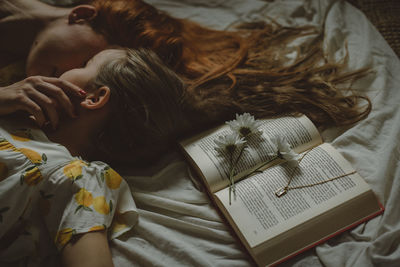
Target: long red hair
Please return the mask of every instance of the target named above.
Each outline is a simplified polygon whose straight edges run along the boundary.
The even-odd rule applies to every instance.
[[[273,22],[268,24],[264,22],[244,24],[235,31],[222,31],[210,29],[188,20],[175,18],[140,0],[92,0],[88,2],[97,8],[98,15],[91,23],[93,28],[101,33],[112,43],[133,48],[144,47],[152,49],[162,60],[179,74],[187,84],[186,96],[183,102],[197,125],[203,126],[229,119],[237,112],[250,112],[257,117],[261,117],[303,113],[307,115],[319,126],[352,124],[366,117],[372,108],[369,99],[349,89],[351,82],[367,73],[365,69],[352,72],[343,72],[344,63],[329,62],[325,59],[321,46],[322,35],[313,28],[308,26],[295,28],[283,27]],[[305,46],[294,61],[288,64],[286,47],[294,39],[306,35],[315,35],[314,41]],[[360,106],[360,100],[365,104]]]

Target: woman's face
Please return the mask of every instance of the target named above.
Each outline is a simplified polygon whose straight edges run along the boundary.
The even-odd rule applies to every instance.
[[[26,70],[27,76],[37,75],[54,77],[58,77],[66,71],[84,66],[87,61],[99,52],[107,48],[108,44],[103,36],[94,32],[90,26],[86,23],[80,24],[69,24],[65,23],[51,27],[40,33],[34,42],[27,59]]]
[[[111,60],[123,56],[123,51],[116,49],[108,49],[104,50],[97,54],[87,62],[85,66],[78,68],[73,69],[66,72],[61,75],[60,78],[68,81],[84,89],[86,88],[88,83],[97,76],[99,70],[102,65]]]

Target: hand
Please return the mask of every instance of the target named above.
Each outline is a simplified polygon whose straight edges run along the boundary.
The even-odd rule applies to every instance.
[[[70,99],[67,95],[82,97],[86,95],[85,91],[69,82],[55,78],[39,76],[32,76],[6,87],[0,87],[0,115],[6,115],[21,110],[26,111],[32,115],[39,126],[42,126],[49,120],[54,129],[57,127],[59,120],[59,115],[57,110],[60,106],[65,110],[68,115],[72,117],[76,117],[74,113],[74,107]]]

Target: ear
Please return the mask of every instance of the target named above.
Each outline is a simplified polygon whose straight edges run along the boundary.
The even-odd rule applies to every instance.
[[[79,5],[75,7],[74,7],[70,13],[68,17],[68,20],[69,24],[77,24],[89,21],[96,17],[97,15],[97,11],[95,7],[90,5]]]
[[[87,94],[86,98],[81,102],[81,106],[86,109],[93,110],[102,108],[105,104],[107,104],[110,98],[110,94],[111,94],[110,88],[106,86],[102,86],[94,91]]]

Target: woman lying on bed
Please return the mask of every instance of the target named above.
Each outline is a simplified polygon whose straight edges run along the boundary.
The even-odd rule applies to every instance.
[[[20,32],[24,40],[7,38],[0,48],[5,64],[18,58],[8,56],[13,52],[21,57],[27,57],[27,75],[44,75],[31,78],[0,88],[4,92],[23,92],[10,98],[17,101],[19,109],[31,112],[41,126],[48,120],[55,129],[58,124],[61,106],[73,117],[73,111],[68,94],[79,94],[80,89],[65,80],[42,76],[58,76],[67,70],[84,65],[91,56],[111,43],[134,47],[147,47],[153,50],[187,82],[189,86],[184,93],[186,106],[194,109],[185,113],[191,118],[192,128],[201,127],[230,118],[237,112],[248,111],[257,116],[270,116],[286,113],[305,113],[319,125],[337,124],[342,125],[358,121],[368,114],[370,106],[360,110],[358,100],[362,98],[353,94],[343,96],[337,85],[350,81],[362,73],[340,74],[341,65],[328,63],[315,64],[323,59],[319,38],[305,49],[294,62],[288,63],[286,45],[296,37],[314,33],[312,28],[289,28],[261,23],[248,25],[237,32],[217,31],[207,29],[189,21],[173,18],[141,1],[129,0],[95,0],[90,3],[94,6],[80,6],[69,9],[51,7],[34,0],[12,1],[5,0],[0,7],[0,16],[7,19],[0,20],[0,32],[2,36],[17,36],[10,33]],[[126,122],[135,122],[128,112],[113,116],[122,120],[111,120],[94,139],[96,145],[82,152],[86,159],[95,154],[107,162],[122,162],[131,151],[149,152],[146,154],[133,154],[132,159],[145,161],[168,145],[173,135],[161,140],[159,130],[168,125],[180,133],[191,127],[173,128],[181,121],[179,117],[172,116],[162,125],[149,127],[146,135],[141,131],[124,131]],[[80,117],[55,132],[78,133],[72,125],[81,123]],[[33,13],[25,17],[11,13],[26,5],[30,6]],[[33,29],[23,24],[9,25],[23,17]],[[124,139],[113,139],[116,129],[120,129]],[[152,91],[153,97],[165,100],[165,95],[159,96],[160,92]],[[121,145],[120,140],[138,141]],[[151,146],[149,145],[157,136],[160,141]],[[137,110],[143,114],[137,118],[142,119],[147,110]],[[78,211],[83,210],[87,202],[83,201]],[[42,198],[46,199],[52,195],[43,192]],[[92,148],[99,149],[105,153],[96,153]],[[101,109],[94,119],[101,118]],[[73,144],[69,149],[76,155]],[[29,106],[36,106],[36,111],[30,110]],[[158,116],[173,113],[169,110]],[[78,167],[86,168],[82,162]],[[67,230],[66,237],[73,232]],[[45,160],[41,156],[40,165]],[[133,104],[127,103],[125,109]],[[129,114],[129,120],[123,118]]]
[[[342,72],[343,64],[327,62],[324,58],[321,46],[322,37],[314,27],[289,28],[280,26],[275,23],[254,23],[243,25],[235,31],[218,31],[203,27],[188,20],[175,18],[140,0],[87,0],[88,5],[81,5],[71,8],[63,8],[50,6],[35,0],[21,0],[13,1],[5,0],[0,7],[0,36],[9,36],[0,46],[0,64],[4,65],[17,59],[26,57],[26,75],[43,75],[22,81],[12,86],[30,98],[39,107],[37,119],[40,125],[49,120],[55,128],[58,122],[57,105],[64,106],[72,117],[73,112],[67,97],[62,91],[68,92],[78,90],[70,85],[48,76],[57,77],[65,71],[83,65],[90,57],[110,44],[116,44],[127,47],[146,47],[156,52],[164,62],[177,72],[188,85],[185,95],[190,95],[192,100],[190,104],[197,109],[205,110],[201,116],[193,115],[193,128],[203,128],[230,118],[236,113],[249,112],[258,117],[273,116],[285,113],[304,113],[319,126],[352,124],[366,117],[370,110],[369,100],[348,90],[348,83],[364,74],[366,70],[350,73]],[[293,61],[285,56],[290,52],[295,52],[289,44],[299,36],[315,36],[314,41],[298,47],[297,56]],[[366,100],[364,107],[360,107],[360,100]],[[22,33],[15,36],[14,32]]]
[[[112,266],[111,254],[108,246],[108,238],[114,238],[129,230],[137,221],[137,212],[128,185],[110,166],[98,160],[120,161],[123,155],[136,160],[147,156],[143,151],[155,153],[171,140],[175,139],[183,118],[180,103],[183,92],[183,83],[151,50],[107,49],[94,56],[84,67],[70,70],[60,76],[60,80],[66,81],[86,90],[85,96],[76,96],[71,99],[78,114],[76,118],[62,117],[59,127],[55,130],[48,127],[40,131],[25,113],[16,114],[12,103],[2,103],[0,122],[0,262],[11,260],[17,255],[24,257],[26,253],[32,253],[29,248],[34,247],[42,261],[38,266],[48,266],[45,261],[51,256],[55,246],[43,246],[43,240],[53,240],[62,257],[63,266]],[[145,146],[147,150],[137,150],[138,144]]]

